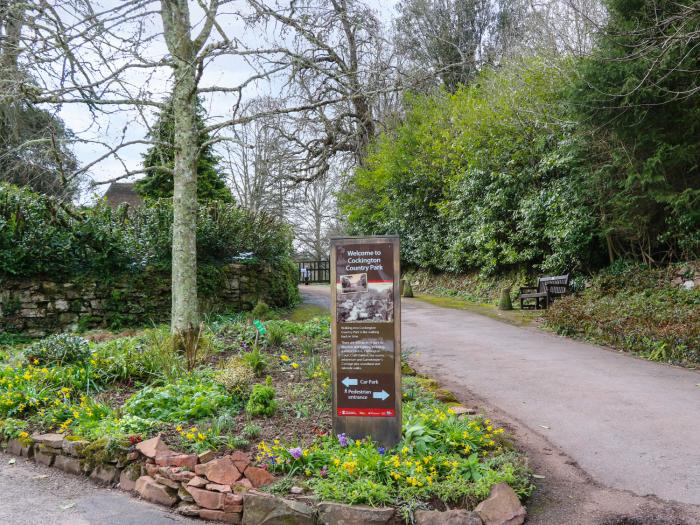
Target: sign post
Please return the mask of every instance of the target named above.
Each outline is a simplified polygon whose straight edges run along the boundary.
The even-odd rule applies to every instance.
[[[399,254],[399,238],[394,236],[382,237],[355,237],[335,238],[331,240],[332,383],[333,387],[333,428],[336,435],[343,433],[354,439],[369,437],[386,446],[392,446],[401,439],[400,331]]]

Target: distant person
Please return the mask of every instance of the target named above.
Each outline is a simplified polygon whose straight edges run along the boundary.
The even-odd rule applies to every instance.
[[[302,266],[301,271],[301,276],[303,281],[305,285],[309,285],[310,279],[310,272],[308,268]]]

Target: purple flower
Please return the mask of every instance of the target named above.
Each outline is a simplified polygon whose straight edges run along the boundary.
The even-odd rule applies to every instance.
[[[301,448],[300,447],[296,447],[296,448],[289,449],[288,451],[292,456],[294,459],[298,459],[302,456],[303,452]]]
[[[328,470],[326,466],[323,466],[319,473],[320,477],[322,478],[326,478],[328,474]]]
[[[347,447],[348,445],[348,440],[345,434],[343,433],[338,435],[339,443],[341,447]]]
[[[384,455],[386,451],[385,447],[381,446],[379,447],[378,448],[378,452],[380,455]]]

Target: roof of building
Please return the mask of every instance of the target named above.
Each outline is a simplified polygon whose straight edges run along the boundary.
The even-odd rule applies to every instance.
[[[112,182],[104,195],[104,196],[111,207],[115,208],[124,202],[131,207],[139,207],[143,202],[141,197],[135,190],[134,183]]]

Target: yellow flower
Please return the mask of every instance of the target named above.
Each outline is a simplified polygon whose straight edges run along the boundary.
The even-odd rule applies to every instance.
[[[181,425],[177,425],[176,427],[176,431],[179,432],[183,431],[182,430],[182,426]]]
[[[189,440],[193,440],[195,436],[194,435],[193,433],[189,432],[184,436]]]
[[[38,358],[34,358],[33,360],[33,364],[36,365],[40,364],[39,363],[39,359]]]
[[[202,434],[203,433],[198,433],[197,435],[197,439],[200,441],[204,441],[206,439],[206,435]]]
[[[285,362],[289,361],[290,360],[289,356],[285,354],[281,354],[280,357],[281,360]]]
[[[24,439],[28,438],[29,436],[28,432],[24,431],[23,431],[19,433],[19,438]]]
[[[409,451],[408,447],[404,446],[401,451],[402,454],[404,455],[408,454]]]
[[[333,460],[333,464],[336,466],[340,465],[341,462],[340,461],[338,458],[336,458]]]
[[[291,365],[293,369],[297,369],[299,368],[299,364],[295,362],[294,361]]]

